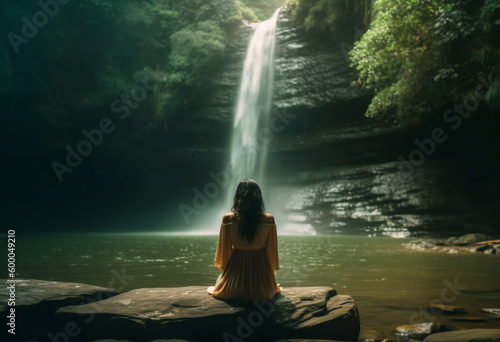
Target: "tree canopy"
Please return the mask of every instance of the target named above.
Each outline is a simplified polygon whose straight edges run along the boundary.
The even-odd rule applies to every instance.
[[[0,6],[0,27],[4,33],[0,39],[0,96],[11,92],[22,91],[36,98],[31,102],[38,103],[38,107],[51,108],[52,113],[74,110],[90,110],[94,107],[107,106],[113,99],[136,86],[138,76],[155,71],[167,76],[161,78],[161,85],[147,102],[148,110],[159,122],[166,123],[168,116],[183,109],[195,100],[202,90],[213,66],[225,56],[226,46],[235,35],[242,19],[253,21],[266,20],[284,0],[147,0],[143,1],[127,0],[85,0],[59,5],[54,16],[50,16],[44,26],[37,29],[37,34],[29,39],[23,36],[23,18],[31,22],[36,13],[45,11],[39,3],[4,0]],[[6,39],[9,32],[16,38]]]
[[[461,103],[469,96],[473,96],[479,83],[478,78],[500,80],[500,19],[500,0],[388,0],[366,1],[363,6],[360,1],[353,1],[350,9],[347,2],[340,0],[294,0],[297,6],[296,19],[310,32],[317,34],[328,32],[335,39],[344,22],[343,17],[360,22],[362,18],[370,17],[371,21],[349,54],[363,84],[372,89],[375,93],[366,115],[399,125],[416,124],[438,114],[438,109],[451,103]],[[486,105],[496,109],[500,107],[499,87],[490,87],[485,96]]]

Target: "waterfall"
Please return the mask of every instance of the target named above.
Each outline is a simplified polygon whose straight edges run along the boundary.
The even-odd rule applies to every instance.
[[[235,111],[230,156],[230,163],[232,175],[228,191],[228,203],[232,204],[232,199],[238,183],[245,178],[251,178],[260,183],[262,182],[268,142],[265,129],[268,125],[271,109],[274,78],[274,59],[277,18],[280,10],[279,8],[270,19],[256,24],[247,52]]]

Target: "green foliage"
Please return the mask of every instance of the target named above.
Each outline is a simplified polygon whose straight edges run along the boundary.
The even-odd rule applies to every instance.
[[[157,114],[164,121],[169,112],[174,113],[195,102],[196,97],[202,90],[206,80],[210,75],[210,66],[223,58],[226,44],[230,39],[241,19],[241,12],[235,0],[191,0],[182,2],[166,2],[177,14],[178,20],[175,26],[176,29],[169,38],[171,52],[167,58],[168,86],[163,94],[158,97]]]
[[[29,101],[38,107],[51,108],[50,113],[79,112],[92,112],[95,107],[109,108],[111,102],[141,83],[140,77],[147,69],[161,74],[162,80],[135,112],[149,113],[164,126],[171,115],[179,113],[187,107],[196,105],[208,78],[212,77],[212,67],[224,58],[227,43],[233,39],[243,18],[250,21],[266,20],[285,0],[81,0],[69,2],[59,7],[59,13],[25,45],[21,45],[19,55],[15,55],[7,39],[0,37],[0,96],[11,91],[23,91],[34,98]],[[21,2],[14,0],[2,0],[0,7],[0,24],[3,32],[21,33],[22,17],[31,18],[41,7],[35,2]]]
[[[411,77],[409,70],[417,71],[424,56],[430,53],[429,48],[432,42],[429,31],[432,27],[439,6],[435,1],[405,0],[380,0],[376,3],[378,16],[371,25],[370,28],[356,44],[355,48],[350,53],[353,62],[359,69],[360,77],[365,78],[367,83],[377,90],[381,90],[392,85],[404,73]]]
[[[480,18],[483,24],[483,30],[487,32],[492,30],[494,25],[500,25],[500,0],[486,0],[481,10],[480,14]]]
[[[354,66],[358,69],[360,78],[366,80],[367,86],[375,89],[375,94],[366,116],[382,119],[402,125],[420,122],[433,113],[441,106],[455,102],[462,102],[465,97],[473,93],[478,83],[478,77],[493,74],[498,80],[499,70],[498,26],[493,23],[500,7],[500,0],[487,0],[482,3],[470,0],[453,1],[441,0],[377,0],[376,7],[377,17],[371,24],[369,29],[356,44],[350,55]],[[486,97],[486,102],[492,106],[499,106],[498,89],[492,87]]]
[[[435,22],[433,30],[434,30],[435,42],[438,45],[450,45],[474,34],[475,27],[474,26],[473,18],[466,12],[453,6],[447,6],[440,10]]]
[[[306,30],[310,31],[315,30],[324,31],[330,28],[334,28],[337,22],[341,17],[341,6],[339,6],[339,2],[331,2],[327,0],[320,0],[310,7],[308,16],[306,18],[304,23]]]
[[[289,0],[288,5],[293,9],[293,16],[296,23],[302,25],[312,37],[332,38],[337,41],[352,42],[354,37],[360,34],[356,31],[365,31],[366,27],[370,21],[373,0],[352,0],[348,1],[342,0]]]
[[[497,81],[500,76],[499,50],[500,26],[500,0],[307,0],[289,0],[288,4],[292,9],[296,23],[301,24],[312,37],[319,37],[335,43],[356,41],[355,46],[350,53],[352,64],[357,70],[361,83],[374,90],[375,94],[366,115],[402,125],[417,123],[436,112],[437,108],[455,102],[460,102],[473,92],[478,83],[478,77],[492,75]],[[498,89],[492,87],[486,95],[486,104],[495,107],[499,106]],[[365,32],[359,40],[360,33]]]
[[[242,14],[249,10],[255,15],[256,20],[252,20],[244,18],[250,21],[261,21],[266,20],[272,16],[276,9],[280,7],[284,4],[286,0],[240,0],[240,6],[242,9]]]
[[[176,32],[190,25],[196,24],[200,22],[209,20],[217,22],[217,24],[226,30],[234,29],[234,26],[241,18],[239,10],[239,6],[236,0],[185,0],[181,1],[177,0],[150,0],[156,9],[167,9],[176,13],[178,20],[172,24]]]
[[[258,22],[259,20],[257,16],[253,10],[252,9],[240,4],[240,8],[239,8],[241,15],[242,19],[246,20],[250,22]]]
[[[191,87],[198,88],[202,80],[199,75],[205,74],[210,65],[223,56],[225,47],[224,42],[224,35],[222,29],[213,21],[202,21],[193,26],[177,32],[171,36],[172,48],[172,52],[170,56],[170,63],[172,72],[169,76],[169,80],[174,86],[181,87]]]
[[[190,104],[194,104],[211,72],[211,65],[218,63],[224,56],[226,45],[237,32],[242,18],[254,21],[258,20],[252,9],[265,4],[265,8],[278,1],[245,1],[251,5],[251,9],[239,0],[83,0],[69,2],[59,7],[59,13],[25,45],[21,45],[19,55],[15,55],[5,35],[0,40],[0,94],[13,90],[22,90],[35,97],[32,103],[54,108],[54,112],[73,111],[90,111],[96,107],[109,107],[109,103],[138,84],[134,76],[148,67],[169,75],[163,84],[155,90],[154,101],[145,101],[141,106],[140,112],[153,113],[162,123],[169,116]],[[0,6],[0,24],[3,32],[14,32],[21,35],[22,17],[31,18],[40,8],[36,2],[21,2],[13,0],[3,0]]]

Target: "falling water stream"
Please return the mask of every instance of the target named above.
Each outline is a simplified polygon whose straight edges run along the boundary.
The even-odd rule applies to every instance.
[[[255,29],[251,38],[247,52],[237,101],[234,114],[234,119],[230,157],[230,162],[232,173],[231,182],[228,188],[228,203],[230,203],[238,182],[246,178],[251,178],[260,183],[262,182],[267,151],[267,143],[264,129],[268,123],[271,110],[274,75],[274,61],[277,19],[279,12],[279,8],[270,19],[254,25]]]

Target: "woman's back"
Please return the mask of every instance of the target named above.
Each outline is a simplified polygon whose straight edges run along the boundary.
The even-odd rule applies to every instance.
[[[260,221],[257,228],[256,233],[253,240],[249,241],[246,237],[242,236],[240,231],[241,227],[239,226],[233,213],[228,214],[224,215],[222,223],[229,231],[230,238],[234,249],[257,249],[266,247],[266,243],[273,229],[275,229],[275,223],[274,218],[271,214],[267,213],[263,213]]]
[[[245,301],[266,300],[273,298],[276,293],[281,291],[277,283],[274,271],[279,269],[279,263],[277,243],[277,232],[274,218],[271,214],[263,213],[258,225],[254,238],[250,241],[240,234],[238,223],[233,213],[225,214],[222,221],[214,264],[222,273],[218,278],[215,286],[207,288],[208,293],[217,298],[228,300],[241,300]]]

